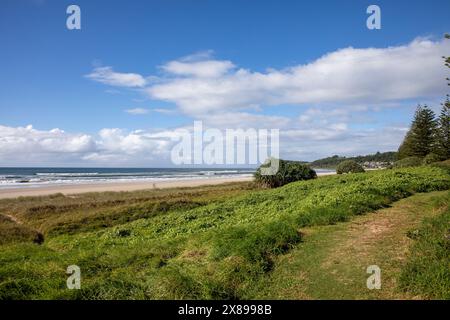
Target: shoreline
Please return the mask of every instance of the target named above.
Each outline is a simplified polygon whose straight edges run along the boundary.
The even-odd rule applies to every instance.
[[[253,180],[253,177],[228,177],[224,178],[193,179],[185,180],[163,181],[146,181],[124,182],[91,183],[72,185],[60,185],[24,188],[10,188],[0,189],[0,199],[6,199],[22,197],[47,196],[52,194],[61,193],[65,195],[69,195],[96,192],[126,192],[153,189],[159,189],[189,187],[207,186],[236,182],[248,182]],[[320,176],[332,175],[336,172],[323,172],[316,175]]]
[[[59,193],[67,195],[96,192],[125,192],[142,190],[155,189],[177,188],[184,187],[196,187],[205,185],[214,185],[233,182],[242,182],[251,181],[254,177],[228,177],[226,178],[190,179],[188,180],[161,181],[145,181],[123,182],[91,183],[71,185],[60,185],[24,188],[10,188],[0,189],[0,199],[4,199],[31,196],[44,196]]]

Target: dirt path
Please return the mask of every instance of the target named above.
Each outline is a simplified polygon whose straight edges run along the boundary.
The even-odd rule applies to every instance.
[[[306,234],[304,242],[288,254],[277,260],[275,269],[270,277],[259,284],[256,296],[260,298],[306,299],[412,299],[417,298],[397,290],[397,279],[402,266],[406,260],[409,248],[413,241],[407,236],[407,232],[416,228],[424,218],[438,214],[443,208],[433,207],[433,198],[446,196],[447,191],[424,194],[418,194],[395,203],[392,207],[357,217],[349,222],[331,226],[309,228],[302,231]],[[377,265],[381,270],[381,290],[368,290],[366,283],[368,276],[367,267],[371,265]]]

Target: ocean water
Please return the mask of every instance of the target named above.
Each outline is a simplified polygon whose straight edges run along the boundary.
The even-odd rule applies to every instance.
[[[241,177],[251,177],[255,171],[254,169],[222,169],[162,168],[0,168],[0,189],[11,188],[23,188],[56,185],[61,185],[82,184],[120,182],[147,181],[153,182],[198,179],[220,178]],[[326,172],[333,170],[316,169],[317,172]]]
[[[236,177],[241,177],[252,176],[255,170],[249,169],[184,169],[162,168],[0,168],[0,188],[22,188],[55,185],[85,184],[96,183],[122,182],[145,181],[155,182],[161,181],[200,179]]]

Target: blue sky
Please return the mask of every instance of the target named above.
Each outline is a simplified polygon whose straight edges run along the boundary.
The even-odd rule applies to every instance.
[[[101,165],[105,163],[131,166],[162,165],[167,162],[168,143],[145,144],[140,132],[155,135],[192,124],[196,118],[213,127],[280,127],[287,131],[281,153],[291,158],[308,160],[337,153],[346,155],[391,150],[400,142],[417,103],[431,103],[437,111],[445,91],[445,69],[438,70],[440,54],[448,51],[449,45],[441,40],[444,33],[450,31],[450,1],[219,1],[185,0],[117,1],[3,0],[0,5],[0,129],[0,165]],[[75,3],[81,7],[81,30],[67,30],[66,25],[66,7]],[[371,3],[381,7],[382,30],[368,30],[366,9]],[[396,77],[404,76],[418,79],[405,83]],[[414,52],[404,60],[406,68],[398,55]],[[69,149],[57,152],[60,145],[72,145]],[[354,78],[368,75],[355,84]],[[199,69],[207,71],[207,76],[198,73]],[[424,71],[413,64],[424,65]],[[139,82],[126,82],[130,77]],[[193,90],[191,96],[184,90]]]

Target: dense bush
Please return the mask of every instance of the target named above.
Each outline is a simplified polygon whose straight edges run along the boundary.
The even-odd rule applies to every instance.
[[[300,162],[294,161],[288,161],[280,159],[279,162],[279,167],[277,173],[273,175],[262,175],[262,168],[268,168],[271,162],[267,162],[258,168],[255,174],[255,181],[259,184],[266,187],[273,188],[282,186],[288,183],[294,182],[296,181],[313,179],[317,177],[316,172],[307,165]]]
[[[442,160],[440,156],[434,153],[430,153],[426,156],[425,156],[422,162],[424,165],[433,163],[438,162]]]
[[[336,168],[336,172],[337,174],[350,173],[358,173],[365,172],[365,171],[361,165],[352,160],[348,160],[341,162]]]
[[[411,156],[411,157],[404,158],[395,162],[393,167],[396,168],[401,168],[418,166],[422,165],[422,159],[419,157],[415,156]]]

